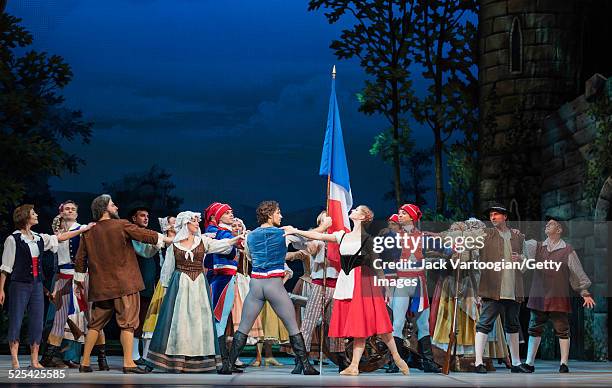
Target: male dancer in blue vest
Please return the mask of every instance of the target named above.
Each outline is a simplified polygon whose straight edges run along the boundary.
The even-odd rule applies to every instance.
[[[246,343],[249,331],[267,300],[287,328],[291,345],[305,375],[316,375],[320,374],[310,363],[304,340],[296,319],[294,306],[290,299],[282,281],[285,274],[285,258],[287,254],[287,243],[284,230],[280,228],[282,217],[280,208],[278,203],[274,201],[264,201],[258,207],[256,213],[259,227],[247,235],[245,247],[245,254],[252,259],[252,269],[249,293],[245,300],[239,327],[234,334],[232,345],[228,358],[224,359],[220,374],[231,374],[235,362]]]

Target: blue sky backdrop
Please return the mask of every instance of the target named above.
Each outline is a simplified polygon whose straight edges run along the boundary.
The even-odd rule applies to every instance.
[[[389,125],[382,117],[367,117],[358,111],[357,93],[363,87],[364,75],[356,61],[338,61],[328,46],[346,24],[329,25],[322,12],[307,12],[307,1],[260,0],[255,1],[171,0],[9,0],[7,11],[23,19],[23,23],[34,35],[34,49],[64,56],[74,72],[74,80],[64,91],[68,106],[83,111],[87,119],[96,123],[90,145],[68,144],[67,148],[87,161],[78,175],[69,175],[50,181],[54,190],[100,192],[102,183],[116,180],[124,174],[146,170],[155,163],[172,172],[177,194],[185,199],[183,208],[200,211],[212,201],[255,206],[260,200],[276,198],[287,211],[324,205],[326,182],[317,175],[326,121],[332,64],[338,66],[337,93],[355,204],[368,203],[381,218],[395,211],[393,202],[383,200],[383,194],[391,189],[392,168],[368,153],[375,135]],[[431,145],[430,132],[421,131],[414,136],[424,146]]]

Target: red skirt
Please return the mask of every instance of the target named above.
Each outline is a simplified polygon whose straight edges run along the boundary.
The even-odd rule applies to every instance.
[[[374,278],[372,270],[367,267],[356,267],[354,273],[355,281],[352,299],[340,300],[334,300],[328,335],[330,337],[359,338],[366,338],[378,334],[391,333],[393,329],[392,325],[382,291],[382,287],[374,286]]]

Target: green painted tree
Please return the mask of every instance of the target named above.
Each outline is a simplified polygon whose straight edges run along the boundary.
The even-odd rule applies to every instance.
[[[415,149],[408,157],[404,158],[402,162],[407,178],[403,184],[404,199],[403,203],[410,202],[422,207],[428,204],[426,197],[431,188],[426,182],[429,174],[432,160],[431,156],[432,154],[431,149]]]
[[[120,208],[120,213],[123,218],[127,217],[130,210],[135,207],[144,206],[149,208],[152,217],[161,217],[177,214],[183,199],[171,193],[176,187],[171,180],[171,174],[160,167],[154,164],[149,170],[126,175],[115,181],[102,184],[103,191],[111,195],[114,201]]]
[[[8,227],[12,208],[22,202],[33,202],[39,210],[46,206],[54,208],[47,181],[52,176],[59,176],[67,172],[76,172],[83,160],[76,155],[66,152],[61,145],[66,142],[80,139],[83,143],[89,142],[92,124],[83,120],[82,113],[65,106],[61,91],[71,80],[73,75],[69,66],[62,57],[32,50],[26,51],[33,41],[31,34],[19,24],[21,20],[4,12],[0,14],[0,217],[2,229]]]
[[[421,75],[427,82],[427,93],[415,96],[411,109],[412,116],[420,123],[430,128],[434,137],[433,151],[435,172],[436,212],[445,215],[445,193],[443,179],[443,156],[447,150],[446,144],[455,132],[464,132],[458,136],[469,136],[468,142],[460,142],[464,146],[472,147],[465,152],[471,154],[476,151],[472,138],[478,125],[477,41],[477,28],[473,22],[478,8],[478,0],[420,0],[415,3],[414,32],[411,36],[410,53],[416,65],[422,69]],[[463,187],[459,192],[469,188]],[[468,157],[467,162],[472,162]],[[459,155],[455,153],[451,157]]]
[[[390,130],[382,130],[370,152],[379,155],[393,166],[394,198],[398,207],[402,202],[401,157],[410,135],[405,116],[413,99],[413,95],[409,70],[411,59],[408,53],[413,26],[414,1],[394,0],[310,0],[308,10],[315,11],[322,8],[326,10],[325,14],[330,24],[338,22],[342,17],[350,18],[354,25],[342,31],[340,39],[333,40],[330,46],[339,59],[358,58],[361,66],[370,78],[365,83],[365,87],[358,97],[361,103],[360,110],[368,115],[377,114],[383,115],[390,124]]]
[[[342,31],[340,39],[332,41],[331,47],[339,59],[358,58],[366,74],[371,77],[360,95],[361,111],[367,114],[382,114],[392,125],[377,136],[371,151],[392,163],[394,170],[394,193],[398,205],[402,199],[401,166],[404,158],[409,158],[413,151],[410,145],[410,128],[406,123],[413,119],[431,130],[434,138],[433,153],[435,171],[436,213],[446,215],[444,182],[443,157],[449,150],[447,144],[452,138],[471,137],[466,141],[459,141],[455,148],[460,148],[468,154],[452,153],[451,158],[460,155],[464,168],[472,168],[476,150],[472,139],[478,124],[477,49],[476,27],[473,22],[478,8],[477,0],[310,0],[309,11],[325,8],[325,15],[331,24],[343,18],[356,22],[353,26]],[[454,195],[474,188],[456,186],[451,189]],[[413,84],[426,83],[425,93],[414,91]],[[471,184],[471,180],[455,180],[455,184]]]

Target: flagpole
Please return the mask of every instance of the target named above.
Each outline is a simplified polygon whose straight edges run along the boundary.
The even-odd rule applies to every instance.
[[[324,335],[325,311],[326,304],[325,302],[326,298],[327,282],[326,280],[327,276],[327,249],[324,256],[323,271],[324,269],[323,278],[323,287],[321,309],[321,315],[320,338],[320,347],[319,364],[320,373],[323,374],[323,348],[325,340]],[[327,182],[326,205],[326,214],[329,218],[330,187],[331,181],[331,165],[327,175]],[[335,82],[336,74],[335,64],[332,69],[332,82]]]

